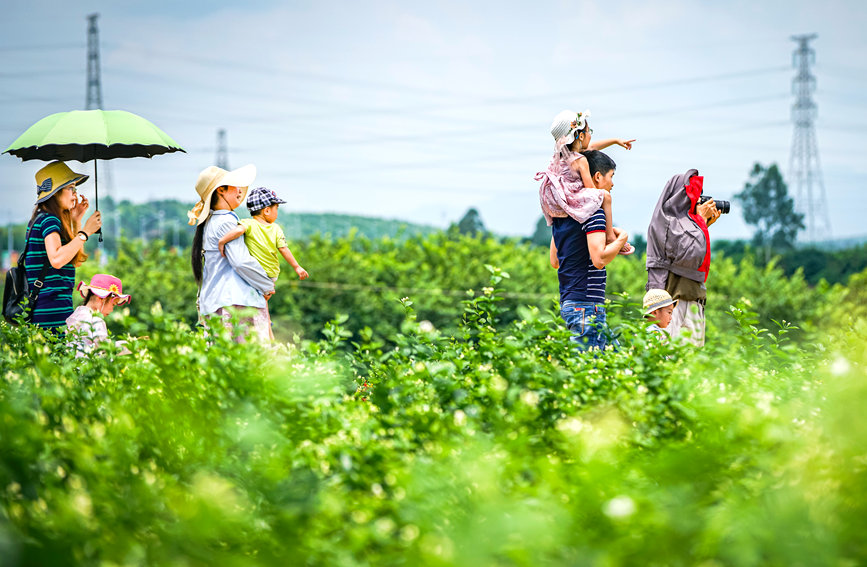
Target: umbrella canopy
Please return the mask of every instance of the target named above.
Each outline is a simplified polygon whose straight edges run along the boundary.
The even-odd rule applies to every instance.
[[[2,153],[9,153],[25,161],[35,159],[46,161],[56,160],[85,162],[96,159],[107,159],[137,157],[146,157],[184,150],[164,132],[146,119],[129,112],[118,110],[109,111],[91,110],[56,113],[45,117],[29,128]]]

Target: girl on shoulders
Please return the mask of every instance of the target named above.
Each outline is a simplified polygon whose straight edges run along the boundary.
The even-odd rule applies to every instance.
[[[540,204],[548,226],[552,225],[552,217],[571,217],[582,224],[601,207],[605,211],[606,223],[606,243],[614,242],[616,236],[612,223],[612,203],[610,193],[594,186],[587,161],[581,153],[590,150],[600,150],[615,144],[630,150],[635,140],[609,139],[591,143],[592,130],[589,126],[588,120],[590,112],[577,113],[570,110],[565,110],[557,114],[551,126],[551,133],[555,140],[555,152],[546,170],[536,174],[535,179],[542,182],[539,190]],[[619,253],[624,254],[633,254],[634,248],[627,242]]]

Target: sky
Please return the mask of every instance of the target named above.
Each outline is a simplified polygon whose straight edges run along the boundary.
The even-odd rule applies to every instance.
[[[259,168],[256,183],[273,189],[288,202],[280,210],[343,213],[392,218],[444,227],[475,206],[488,229],[503,235],[530,236],[540,216],[536,172],[544,169],[554,149],[549,123],[561,109],[590,110],[594,139],[636,138],[632,151],[614,147],[606,151],[615,161],[614,222],[632,234],[644,234],[654,206],[668,178],[695,167],[705,178],[705,193],[727,201],[744,187],[754,163],[778,164],[788,180],[792,136],[793,34],[815,33],[816,135],[831,231],[820,234],[837,238],[867,235],[864,219],[867,181],[867,6],[861,1],[658,0],[654,1],[421,2],[358,0],[350,2],[94,1],[3,0],[0,29],[0,144],[3,150],[31,125],[50,113],[86,108],[87,14],[98,13],[103,109],[125,109],[153,121],[188,152],[100,162],[100,193],[138,202],[169,197],[194,202],[197,173],[216,162],[218,129],[225,129],[231,169],[253,162]],[[0,155],[1,222],[25,222],[35,201],[35,173],[43,163]],[[734,201],[731,212],[712,228],[713,238],[748,238],[752,232]],[[74,170],[92,173],[92,164],[70,163]],[[82,190],[93,201],[92,178]]]

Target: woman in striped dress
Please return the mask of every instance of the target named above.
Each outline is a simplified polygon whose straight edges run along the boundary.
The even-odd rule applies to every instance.
[[[75,173],[63,162],[55,161],[42,168],[36,173],[37,191],[37,201],[28,231],[26,246],[25,266],[28,284],[32,289],[42,273],[44,266],[48,265],[38,297],[32,312],[31,322],[37,326],[54,330],[65,326],[66,318],[73,314],[72,293],[75,281],[75,269],[88,259],[83,247],[90,236],[102,226],[99,210],[91,215],[81,228],[81,221],[90,204],[82,194],[80,201],[77,192],[77,186],[88,179],[87,175]]]

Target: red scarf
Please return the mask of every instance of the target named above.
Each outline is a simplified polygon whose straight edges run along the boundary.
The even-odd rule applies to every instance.
[[[688,184],[685,188],[687,194],[690,200],[690,207],[689,216],[697,225],[702,231],[705,237],[706,245],[706,250],[704,258],[697,271],[703,272],[705,276],[705,281],[707,280],[711,258],[711,252],[710,241],[706,219],[696,213],[695,210],[696,204],[702,192],[703,186],[703,176],[691,176]]]

